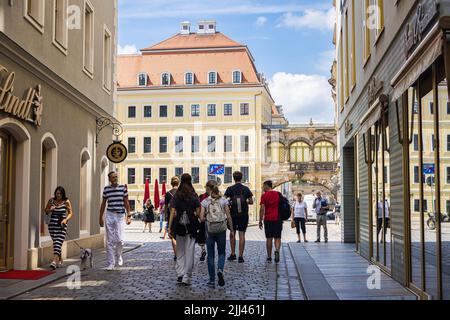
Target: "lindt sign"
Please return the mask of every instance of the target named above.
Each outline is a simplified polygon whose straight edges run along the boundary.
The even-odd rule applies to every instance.
[[[43,110],[43,97],[41,93],[41,85],[38,85],[34,88],[30,88],[24,93],[24,98],[20,98],[12,93],[14,90],[15,72],[9,72],[4,66],[0,65],[0,111],[7,113],[19,119],[30,122],[37,126],[41,125]]]

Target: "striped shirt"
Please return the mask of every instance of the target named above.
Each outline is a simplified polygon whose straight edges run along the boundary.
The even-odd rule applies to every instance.
[[[125,213],[124,198],[128,197],[128,193],[127,189],[125,185],[116,185],[118,186],[114,187],[111,185],[105,187],[103,193],[103,198],[108,201],[106,202],[108,203],[107,210],[111,212],[120,213]]]

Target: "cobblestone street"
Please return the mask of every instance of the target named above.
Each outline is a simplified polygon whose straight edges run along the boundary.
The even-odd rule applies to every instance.
[[[283,245],[281,257],[281,262],[278,266],[274,263],[268,264],[266,260],[266,254],[264,232],[255,227],[248,228],[245,256],[245,263],[240,264],[236,262],[226,263],[225,270],[226,287],[222,288],[211,289],[206,286],[208,280],[207,263],[199,261],[200,253],[200,248],[196,247],[196,260],[191,287],[181,287],[177,285],[174,270],[173,252],[169,241],[160,239],[158,231],[159,225],[154,224],[153,233],[142,233],[142,226],[140,222],[133,222],[126,230],[125,237],[126,243],[143,243],[143,246],[124,254],[125,265],[117,271],[109,272],[102,270],[104,263],[97,263],[92,270],[88,270],[82,273],[81,290],[69,290],[66,284],[66,278],[47,285],[17,297],[14,299],[79,299],[84,300],[101,299],[131,299],[135,300],[148,299],[165,300],[169,299],[216,300],[230,299],[237,300],[245,299],[266,300],[287,300],[304,298],[291,254],[287,245]],[[296,241],[295,231],[289,228],[289,224],[285,223],[283,234],[283,241]],[[338,240],[337,227],[330,223],[330,240]],[[308,225],[310,239],[314,240],[315,225]],[[227,247],[227,257],[229,254],[229,241]],[[277,273],[279,277],[277,282]]]

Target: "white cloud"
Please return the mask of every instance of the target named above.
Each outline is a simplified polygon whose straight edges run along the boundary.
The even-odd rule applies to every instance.
[[[118,45],[118,54],[122,55],[131,54],[138,54],[139,52],[136,47],[137,46],[133,44],[131,45],[126,45],[122,47],[123,46]]]
[[[262,27],[267,23],[268,19],[266,18],[267,17],[261,16],[257,18],[256,23],[255,23],[257,27]]]
[[[291,124],[308,123],[311,118],[317,123],[334,123],[334,103],[331,94],[331,87],[328,82],[327,77],[318,75],[312,75],[296,74],[281,72],[277,72],[269,81],[269,87],[276,104],[282,105],[286,117]]]
[[[327,51],[321,52],[319,55],[318,61],[315,66],[317,70],[328,74],[330,73],[331,67],[335,58],[335,50],[329,50]]]
[[[281,21],[277,26],[278,27],[292,28],[297,30],[305,28],[323,30],[333,30],[336,17],[336,13],[334,8],[326,10],[321,10],[309,9],[305,10],[302,15],[296,15],[291,12],[286,13],[282,16]]]

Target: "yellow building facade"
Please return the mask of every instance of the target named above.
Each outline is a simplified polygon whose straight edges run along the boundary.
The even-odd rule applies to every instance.
[[[127,184],[132,207],[137,211],[142,211],[145,182],[149,178],[152,200],[155,180],[158,179],[160,192],[162,182],[166,182],[168,190],[171,177],[187,173],[192,175],[197,194],[204,193],[206,181],[219,177],[222,193],[233,183],[232,174],[236,170],[244,173],[244,181],[254,194],[258,204],[262,191],[262,164],[264,160],[263,139],[263,126],[271,123],[274,102],[262,76],[256,72],[253,59],[247,47],[234,42],[217,31],[209,34],[189,33],[184,35],[182,30],[173,43],[170,39],[150,48],[141,50],[142,55],[118,56],[119,84],[116,107],[116,117],[122,122],[124,130],[123,141],[129,152],[127,160],[118,167],[122,182]],[[224,174],[209,176],[211,164],[224,166]],[[256,218],[257,206],[251,206],[251,218]],[[182,48],[178,47],[180,42],[184,43]]]

